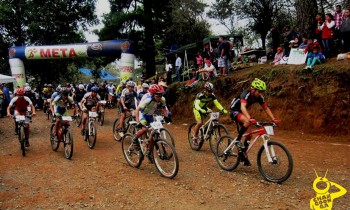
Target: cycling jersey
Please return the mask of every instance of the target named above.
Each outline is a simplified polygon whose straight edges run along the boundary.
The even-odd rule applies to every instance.
[[[247,110],[252,104],[256,103],[259,103],[263,108],[267,107],[267,105],[263,97],[263,96],[258,97],[254,96],[254,90],[248,89],[244,91],[243,91],[241,95],[237,97],[232,100],[230,110],[233,111],[237,111],[241,112],[241,103],[245,103]]]
[[[200,113],[205,113],[207,110],[208,103],[213,102],[215,106],[216,106],[218,110],[222,111],[224,109],[220,103],[218,101],[215,95],[214,94],[210,94],[208,97],[204,92],[200,92],[202,93],[197,94],[196,98],[193,104],[193,108],[196,110],[202,112]]]
[[[136,107],[136,105],[135,105],[137,101],[136,100],[137,94],[134,90],[130,91],[128,88],[124,88],[121,94],[121,98],[125,99],[124,100],[124,103],[125,105],[128,109],[133,108],[135,109]],[[121,102],[120,105],[122,106]]]
[[[69,96],[68,96],[66,100],[63,100],[62,96],[60,95],[58,96],[56,96],[53,101],[52,104],[55,108],[55,115],[58,116],[63,116],[67,114],[67,103],[74,104],[73,98]]]
[[[167,106],[166,105],[166,102],[164,97],[161,98],[160,102],[155,101],[153,97],[149,92],[142,97],[142,99],[139,104],[138,107],[140,111],[143,115],[153,115],[159,105],[163,107]]]
[[[80,89],[76,91],[75,96],[75,100],[76,102],[80,102],[84,97],[84,96],[86,93],[86,91],[84,90],[80,90]]]
[[[107,85],[107,89],[109,94],[112,95],[114,95],[115,89],[116,89],[114,85],[109,86],[111,85]]]
[[[32,102],[27,96],[19,97],[17,96],[15,97],[11,100],[9,105],[10,107],[14,105],[15,105],[15,111],[19,112],[20,114],[24,114],[27,110],[27,106],[33,103]]]
[[[92,107],[98,106],[97,105],[98,103],[101,99],[99,95],[97,93],[95,97],[90,96],[92,95],[92,92],[89,92],[85,94],[81,102],[82,102],[83,106],[83,110],[86,109],[90,111]]]

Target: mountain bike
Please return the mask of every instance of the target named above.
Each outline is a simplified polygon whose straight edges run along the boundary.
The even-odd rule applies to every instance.
[[[113,128],[113,136],[115,141],[121,141],[122,138],[124,134],[128,132],[129,133],[133,134],[135,133],[135,129],[133,125],[128,122],[135,121],[135,111],[131,109],[130,108],[128,116],[126,115],[123,123],[123,127],[121,129],[120,126],[120,118],[118,118],[114,121]]]
[[[14,118],[17,123],[17,128],[18,138],[20,145],[22,153],[22,157],[26,155],[26,149],[25,145],[29,138],[29,123],[31,122],[32,114],[31,116],[31,111],[26,111],[26,114],[24,115],[16,115]]]
[[[101,104],[101,107],[99,111],[98,110],[98,115],[97,120],[102,127],[104,123],[104,115],[106,103],[106,100],[103,100],[98,102]]]
[[[219,112],[212,112],[211,114],[210,112],[210,117],[205,124],[204,124],[199,128],[198,135],[198,141],[199,139],[198,145],[195,145],[194,140],[193,142],[193,137],[195,134],[193,130],[197,123],[195,122],[190,125],[188,132],[188,141],[190,146],[192,150],[196,150],[197,151],[201,149],[203,145],[204,141],[208,141],[209,139],[210,150],[211,148],[212,153],[216,154],[216,144],[220,137],[224,135],[228,135],[229,134],[228,130],[224,125],[219,123],[218,121],[219,117]]]
[[[67,159],[71,159],[71,158],[73,154],[73,137],[69,122],[71,122],[75,116],[61,116],[61,120],[59,124],[57,126],[56,135],[53,135],[53,130],[55,127],[56,122],[52,124],[50,130],[50,142],[51,146],[54,151],[57,151],[61,142],[64,144],[64,157]]]
[[[83,138],[87,143],[88,147],[92,150],[96,143],[97,133],[96,124],[96,120],[98,116],[98,115],[96,112],[90,111],[88,113],[88,119],[86,122],[86,127],[85,125],[86,131]]]
[[[270,140],[270,136],[274,135],[274,131],[273,127],[278,126],[274,123],[266,122],[257,122],[255,125],[259,128],[249,132],[243,135],[243,138],[245,138],[244,146],[241,151],[247,156],[251,149],[258,139],[261,139],[262,145],[259,150],[257,154],[257,162],[258,168],[263,177],[268,181],[277,183],[281,183],[287,180],[290,176],[292,172],[293,168],[293,161],[292,156],[287,148],[282,143],[275,141]],[[216,160],[220,167],[225,170],[230,171],[234,170],[239,164],[241,160],[238,148],[237,149],[235,138],[229,135],[221,137],[217,144],[217,149]],[[252,135],[256,135],[256,137],[251,141]]]
[[[161,137],[160,130],[163,126],[160,122],[154,121],[156,122],[152,122],[148,128],[149,138],[138,138],[140,146],[140,150],[135,149],[133,142],[134,135],[130,133],[125,134],[122,139],[122,148],[123,154],[126,160],[131,167],[139,168],[146,155],[149,158],[150,162],[155,164],[155,166],[161,175],[165,177],[170,179],[174,178],[177,174],[179,169],[179,162],[177,154],[175,149],[171,143]],[[150,145],[152,149],[148,156],[148,149]],[[130,123],[137,127],[136,123],[138,122],[134,121]]]
[[[160,129],[160,136],[164,139],[170,142],[170,144],[171,142],[174,148],[175,146],[175,140],[172,134],[167,128],[163,127],[161,128]],[[153,117],[155,121],[162,122],[160,123],[164,124],[166,123],[164,119],[164,116],[160,115],[154,115]]]
[[[82,119],[82,111],[79,105],[79,103],[76,103],[74,111],[74,115],[73,113],[74,117],[73,120],[76,126],[79,127],[81,125]]]

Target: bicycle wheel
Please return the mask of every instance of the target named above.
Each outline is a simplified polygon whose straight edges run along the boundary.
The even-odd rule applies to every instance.
[[[25,145],[25,130],[24,126],[20,126],[18,129],[18,137],[21,149],[22,155],[23,156],[27,155],[26,154]]]
[[[73,137],[70,129],[68,129],[63,136],[64,140],[63,138],[64,146],[64,157],[68,159],[72,159],[71,158],[73,154]]]
[[[99,118],[99,122],[102,127],[104,123],[104,112],[101,112]]]
[[[257,164],[260,172],[264,178],[268,181],[277,183],[281,183],[287,180],[290,176],[292,172],[293,168],[293,160],[291,155],[287,148],[281,143],[273,141],[269,141],[267,142],[269,152],[273,162],[269,162],[266,153],[265,148],[263,145],[258,152],[257,159]]]
[[[173,146],[174,148],[175,146],[175,141],[173,136],[171,132],[166,128],[161,128],[160,131],[160,137],[166,140],[172,144]]]
[[[119,118],[118,118],[114,121],[113,128],[113,136],[115,141],[121,141],[122,137],[122,136],[118,133],[122,131],[122,128],[120,128],[119,123]]]
[[[74,117],[74,122],[77,127],[79,127],[81,125],[82,119],[82,115],[80,110]]]
[[[213,154],[216,154],[216,149],[217,143],[221,137],[221,136],[228,135],[229,135],[228,129],[223,125],[221,124],[217,124],[212,128],[209,141],[210,148]]]
[[[173,145],[166,140],[161,138],[155,140],[154,146],[152,151],[155,165],[157,169],[160,173],[163,176],[170,179],[174,178],[177,174],[179,169],[179,162],[177,154]]]
[[[97,133],[96,127],[96,123],[92,121],[91,123],[90,121],[89,129],[87,130],[88,134],[87,139],[87,144],[90,149],[94,149],[92,148],[94,147],[96,143]]]
[[[50,142],[52,149],[52,150],[57,151],[57,150],[59,147],[60,142],[55,135],[54,137],[52,133],[55,126],[55,124],[52,124],[50,130]]]
[[[137,151],[134,149],[133,140],[134,136],[132,134],[126,133],[121,140],[122,145],[122,149],[124,157],[130,166],[137,168],[139,168],[143,160],[143,155],[141,151]]]
[[[233,170],[239,165],[240,159],[238,155],[238,150],[236,146],[234,145],[230,148],[228,150],[228,146],[234,141],[234,138],[228,135],[225,135],[220,138],[217,144],[216,148],[217,153],[215,154],[216,160],[220,167],[225,170],[227,171],[231,171]]]
[[[194,135],[195,134],[194,131],[193,131],[196,124],[197,123],[192,123],[189,128],[188,133],[188,141],[190,146],[192,150],[196,150],[196,151],[200,150],[204,142],[202,139],[203,139],[203,135],[201,129],[199,129],[198,134],[198,145],[194,145],[194,143],[192,139],[192,138]]]

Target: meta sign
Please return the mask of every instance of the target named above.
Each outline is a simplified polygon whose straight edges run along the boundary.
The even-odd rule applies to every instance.
[[[68,46],[60,45],[58,46],[46,46],[26,47],[25,50],[25,55],[26,59],[53,59],[66,58],[70,58],[87,57],[87,45],[74,45],[74,47],[67,45]]]

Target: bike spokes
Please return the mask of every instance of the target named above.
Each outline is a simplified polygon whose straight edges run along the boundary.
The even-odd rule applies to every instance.
[[[158,171],[164,176],[168,178],[174,178],[177,174],[179,166],[179,163],[178,158],[176,152],[174,148],[170,143],[163,139],[158,139],[155,143],[155,144],[152,151],[153,155],[154,162]]]
[[[238,150],[236,146],[231,143],[235,140],[230,136],[222,136],[218,142],[217,145],[216,161],[222,169],[229,171],[233,170],[238,166],[239,162]]]

